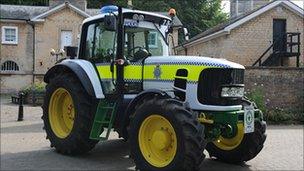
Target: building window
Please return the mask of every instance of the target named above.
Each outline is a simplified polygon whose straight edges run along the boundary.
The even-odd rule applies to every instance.
[[[61,34],[61,49],[63,49],[67,46],[72,46],[72,31],[63,31],[62,29]]]
[[[149,48],[157,48],[157,32],[150,32],[148,36],[148,42]]]
[[[3,26],[2,29],[2,44],[18,44],[18,27],[7,26]]]
[[[1,66],[1,71],[19,71],[19,66],[13,61],[8,61],[4,62]]]

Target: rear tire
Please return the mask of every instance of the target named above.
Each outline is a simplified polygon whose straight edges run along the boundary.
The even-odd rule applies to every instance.
[[[51,143],[51,147],[55,147],[56,151],[63,154],[72,155],[85,153],[91,150],[99,142],[89,138],[97,106],[97,102],[92,97],[87,94],[79,80],[72,74],[61,74],[51,79],[46,88],[46,94],[44,99],[43,110],[43,115],[42,117],[47,137]],[[74,110],[74,120],[69,132],[65,136],[61,136],[58,132],[58,128],[55,127],[56,122],[62,122],[59,116],[65,115],[58,113],[55,120],[49,117],[54,117],[54,111],[65,111],[63,110],[53,110],[57,105],[59,109],[67,106],[60,105],[60,101],[62,97],[58,98],[57,103],[54,103],[54,99],[52,95],[59,90],[64,90],[71,96],[73,105],[72,107]],[[52,107],[49,106],[53,103]],[[64,100],[62,102],[64,105]]]
[[[142,170],[156,171],[173,170],[197,170],[199,167],[205,156],[203,153],[206,143],[204,136],[204,126],[197,121],[197,117],[183,106],[183,103],[172,99],[161,99],[156,97],[152,99],[147,99],[138,105],[134,115],[131,116],[129,131],[129,137],[131,152],[131,156],[135,161],[137,169]],[[173,156],[166,158],[171,155],[171,151],[167,152],[163,151],[164,155],[159,155],[154,158],[155,151],[153,147],[160,145],[156,143],[150,145],[153,150],[142,150],[144,145],[149,144],[149,141],[145,144],[141,137],[142,133],[142,129],[150,117],[162,118],[172,126],[175,135],[172,139],[176,139],[176,144],[171,146],[176,146],[176,150]],[[164,128],[158,128],[151,133],[146,133],[152,135],[152,142],[154,133]],[[154,159],[155,159],[164,165],[159,165],[155,164]],[[157,125],[163,121],[155,122],[157,126],[155,127],[161,127]],[[153,130],[153,125],[148,125],[148,128],[152,128],[151,131]],[[161,136],[158,136],[157,141],[161,141]],[[164,156],[167,163],[163,164]],[[161,151],[166,149],[155,149]],[[149,158],[151,153],[151,160]],[[157,154],[163,154],[161,152]]]

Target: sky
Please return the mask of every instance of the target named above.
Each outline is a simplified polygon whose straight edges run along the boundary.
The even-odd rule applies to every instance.
[[[222,0],[222,8],[224,12],[229,13],[230,11],[230,4],[229,0]],[[304,0],[291,0],[292,2],[296,4],[302,8],[304,8]]]

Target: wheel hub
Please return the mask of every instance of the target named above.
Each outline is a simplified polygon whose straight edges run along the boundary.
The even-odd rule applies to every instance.
[[[170,145],[171,141],[171,138],[169,132],[164,130],[158,130],[154,132],[152,138],[152,142],[155,147],[160,150],[162,150],[166,148]]]
[[[177,147],[177,138],[173,127],[168,120],[160,115],[151,115],[145,119],[142,123],[140,127],[138,139],[141,152],[143,156],[146,160],[148,162],[152,165],[160,168],[169,165],[174,158],[176,153]]]
[[[229,151],[234,149],[240,145],[243,139],[244,135],[244,127],[242,123],[239,123],[235,129],[235,135],[232,137],[220,136],[217,140],[213,142],[217,147],[223,150]]]

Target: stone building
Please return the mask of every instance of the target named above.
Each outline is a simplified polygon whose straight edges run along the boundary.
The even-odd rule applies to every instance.
[[[66,46],[77,46],[82,22],[85,18],[99,14],[100,9],[87,9],[87,0],[49,0],[49,6],[32,6],[10,5],[0,5],[0,33],[1,37],[0,50],[0,62],[1,70],[0,74],[1,78],[1,93],[15,92],[37,81],[41,81],[47,70],[55,64],[56,58],[50,54],[51,49],[59,50],[64,48]],[[174,20],[175,31],[181,26],[181,22],[177,17]],[[175,40],[177,43],[177,35]]]
[[[236,17],[232,17],[229,21],[220,24],[210,29],[195,36],[188,41],[176,48],[179,54],[206,56],[217,58],[224,58],[241,64],[247,66],[262,66],[297,66],[297,62],[302,67],[304,63],[304,10],[288,0],[279,0],[270,2],[251,11],[243,13]]]

